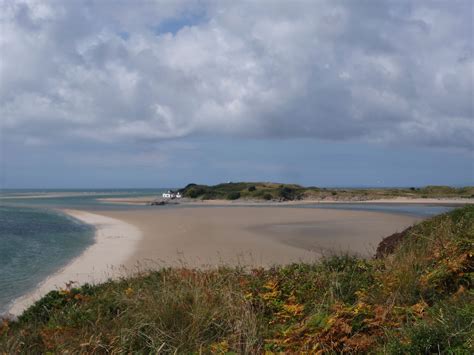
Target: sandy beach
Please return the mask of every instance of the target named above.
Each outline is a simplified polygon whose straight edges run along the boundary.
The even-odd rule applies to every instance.
[[[115,277],[119,275],[123,272],[120,267],[130,258],[137,244],[142,236],[141,231],[134,226],[120,220],[96,214],[81,211],[71,210],[61,210],[65,213],[85,223],[92,225],[96,228],[95,239],[95,243],[85,250],[82,254],[56,273],[52,275],[44,281],[32,292],[15,300],[7,312],[13,315],[18,315],[25,309],[53,289],[64,288],[67,283],[74,281],[74,286],[86,283],[95,283],[107,280],[110,277]]]
[[[127,268],[185,265],[195,267],[222,265],[242,265],[265,266],[301,261],[313,261],[323,254],[334,252],[352,252],[364,256],[371,256],[381,239],[390,234],[404,229],[421,219],[415,217],[377,212],[334,210],[261,207],[212,207],[208,208],[180,208],[101,212],[100,215],[122,220],[139,228],[144,236],[127,262]]]
[[[421,219],[417,217],[378,212],[325,209],[306,209],[278,207],[216,207],[165,208],[161,209],[87,212],[74,210],[61,211],[96,228],[95,243],[69,264],[40,284],[33,292],[15,300],[9,310],[10,314],[17,315],[51,290],[65,287],[66,283],[74,281],[74,286],[86,283],[95,283],[149,269],[165,266],[214,267],[221,265],[266,266],[302,261],[313,262],[323,255],[342,252],[354,253],[361,256],[370,257],[383,237],[402,230]]]

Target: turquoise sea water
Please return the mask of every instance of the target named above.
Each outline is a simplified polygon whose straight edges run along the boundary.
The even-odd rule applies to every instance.
[[[84,224],[59,212],[57,208],[67,208],[91,210],[145,209],[157,207],[121,205],[100,202],[97,198],[120,197],[159,196],[165,189],[140,189],[136,190],[11,190],[0,192],[0,315],[7,310],[9,302],[33,289],[41,281],[62,267],[94,242],[94,228]],[[353,204],[321,204],[311,205],[292,206],[296,208],[329,208],[367,210],[415,215],[425,217],[445,212],[453,208],[448,206],[415,205]],[[182,208],[178,206],[164,206],[164,208]],[[212,207],[195,207],[199,208],[214,208]]]
[[[65,264],[93,242],[93,228],[79,222],[64,215],[49,210],[37,208],[14,207],[0,206],[0,313],[6,310],[9,301],[26,293],[41,280],[58,269]]]
[[[134,208],[130,205],[123,206],[100,201],[97,199],[113,197],[124,197],[161,196],[161,193],[167,189],[161,188],[159,189],[113,189],[91,190],[5,190],[0,193],[0,205],[36,207],[55,208],[98,209],[113,209]]]
[[[114,205],[99,202],[96,198],[127,196],[141,196],[161,193],[162,189],[156,190],[120,190],[92,191],[76,190],[72,191],[46,190],[12,190],[0,192],[0,315],[6,311],[10,302],[16,298],[32,291],[37,284],[62,267],[93,243],[94,237],[94,231],[92,227],[59,212],[57,208],[69,208],[93,210],[98,209],[121,209],[134,207]]]

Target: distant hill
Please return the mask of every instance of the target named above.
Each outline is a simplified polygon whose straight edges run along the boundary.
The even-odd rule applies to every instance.
[[[289,201],[294,200],[320,200],[353,201],[380,199],[388,199],[397,197],[418,198],[474,198],[474,186],[457,188],[448,186],[429,186],[418,188],[414,187],[408,188],[372,188],[362,189],[305,187],[297,184],[286,184],[267,182],[230,182],[211,186],[192,183],[179,190],[183,196],[194,199],[211,200],[221,199],[234,200],[240,199]]]

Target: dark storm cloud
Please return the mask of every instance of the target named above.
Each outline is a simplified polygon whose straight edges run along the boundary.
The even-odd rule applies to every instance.
[[[338,140],[385,141],[431,146],[473,148],[473,34],[472,1],[433,2],[423,1],[238,1],[177,1],[5,1],[1,3],[1,79],[0,96],[2,133],[30,142],[49,143],[58,139],[84,139],[111,142],[126,140],[149,142],[160,139],[205,134],[273,138],[308,137]]]

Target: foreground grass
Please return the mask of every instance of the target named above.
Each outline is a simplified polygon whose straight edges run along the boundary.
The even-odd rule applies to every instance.
[[[0,329],[0,352],[11,353],[79,352],[86,353],[156,352],[171,353],[223,353],[298,352],[302,351],[330,353],[340,352],[405,353],[474,353],[474,292],[473,288],[474,252],[474,207],[470,206],[439,216],[413,227],[394,253],[381,259],[365,260],[349,256],[334,256],[313,264],[296,264],[268,269],[221,268],[213,270],[165,269],[118,281],[112,281],[99,285],[52,292],[26,311],[17,322],[4,322]]]
[[[397,197],[418,198],[474,198],[474,186],[457,188],[448,186],[428,186],[420,188],[389,188],[367,189],[354,189],[306,187],[294,184],[286,184],[255,182],[236,182],[234,183],[225,183],[212,186],[205,185],[189,184],[184,188],[179,190],[185,197],[205,200],[222,199],[234,200],[241,199],[264,200],[274,200],[283,201],[307,199],[337,201],[355,201],[381,199],[388,199]]]

